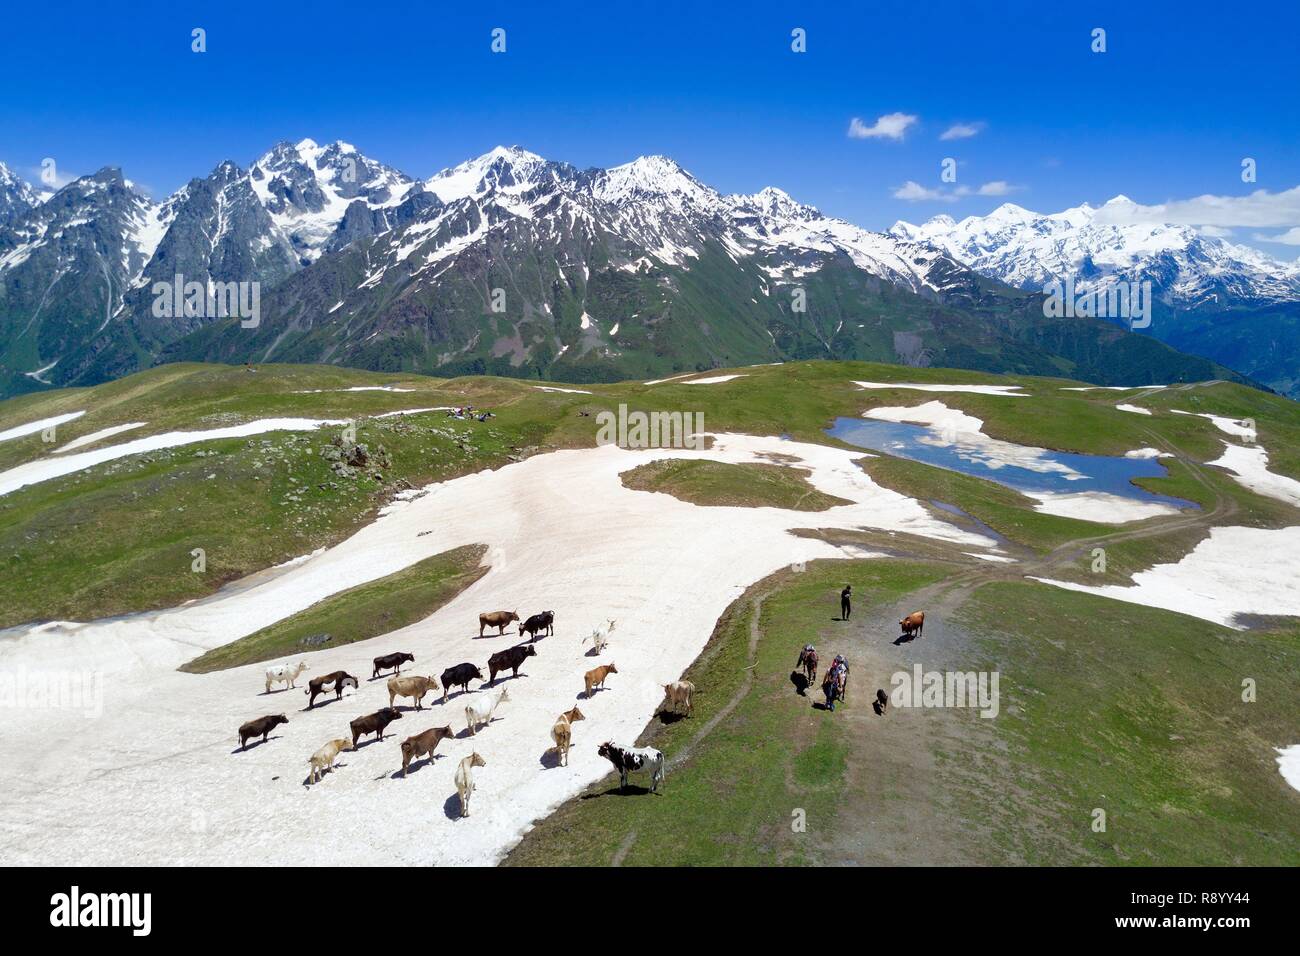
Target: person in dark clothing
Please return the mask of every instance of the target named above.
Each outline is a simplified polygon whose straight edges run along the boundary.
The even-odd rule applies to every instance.
[[[849,620],[851,612],[851,585],[846,585],[841,594],[841,619],[846,621]]]

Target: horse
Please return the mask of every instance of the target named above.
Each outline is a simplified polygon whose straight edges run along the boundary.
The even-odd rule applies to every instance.
[[[826,708],[833,711],[835,702],[845,702],[849,669],[847,662],[841,657],[837,656],[836,660],[827,671],[823,680],[823,692],[826,698]]]
[[[802,667],[807,677],[809,687],[815,683],[818,665],[818,657],[816,651],[810,645],[801,650],[797,663],[797,667]]]

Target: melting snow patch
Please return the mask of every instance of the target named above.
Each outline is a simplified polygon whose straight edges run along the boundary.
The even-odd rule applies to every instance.
[[[123,432],[144,426],[147,422],[138,422],[108,427],[95,432],[72,440],[55,450],[54,454],[60,454],[82,447]]]
[[[337,425],[346,424],[348,420],[319,420],[296,418],[275,418],[259,420],[235,426],[199,431],[176,431],[163,433],[108,447],[58,458],[46,458],[24,464],[0,473],[0,496],[6,495],[22,487],[80,471],[102,463],[131,455],[189,444],[202,441],[249,436],[277,430],[312,430],[321,425],[332,424]]]
[[[1143,447],[1130,450],[1124,453],[1124,458],[1135,459],[1150,459],[1175,457],[1171,452],[1162,452],[1156,448],[1148,447]]]
[[[715,376],[683,382],[682,384],[687,385],[715,384],[729,381],[741,377],[746,377],[742,374],[736,374]]]
[[[1261,446],[1244,447],[1224,442],[1225,450],[1220,458],[1207,464],[1221,467],[1231,472],[1238,483],[1255,492],[1300,508],[1300,481],[1267,470],[1268,456],[1266,449]]]
[[[1179,410],[1173,410],[1174,414],[1186,415],[1205,418],[1212,421],[1214,425],[1222,431],[1232,436],[1254,441],[1256,436],[1255,429],[1249,425],[1227,417],[1206,413],[1195,413]]]
[[[937,392],[974,393],[1010,397],[1030,397],[1022,391],[1023,386],[941,384],[885,383],[855,381],[852,383],[863,389],[902,389]]]
[[[1119,410],[1127,412],[1150,416],[1153,414],[1149,409],[1142,407],[1124,403],[1121,403],[1114,406]]]
[[[85,414],[84,410],[52,417],[17,426],[4,431],[0,431],[0,442],[20,437],[62,424],[75,419]]]
[[[1285,781],[1294,789],[1300,792],[1300,745],[1293,745],[1286,748],[1274,748],[1279,755],[1277,759],[1279,770]]]
[[[551,392],[566,393],[585,394],[589,395],[594,393],[586,390],[558,387],[534,385],[535,389]]]
[[[1178,563],[1157,565],[1132,576],[1133,586],[1108,585],[1094,586],[1043,578],[1032,579],[1066,589],[1178,612],[1242,630],[1233,620],[1240,614],[1300,616],[1300,577],[1293,571],[1300,562],[1300,526],[1274,530],[1239,527],[1217,527]]]

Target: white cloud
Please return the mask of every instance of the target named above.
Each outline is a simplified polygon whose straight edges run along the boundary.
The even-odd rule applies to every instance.
[[[1233,235],[1232,229],[1209,225],[1200,225],[1198,231],[1207,236],[1218,238],[1226,238]]]
[[[1257,241],[1278,243],[1290,245],[1300,245],[1300,227],[1294,227],[1284,232],[1276,235],[1255,234],[1253,238]],[[1202,232],[1208,232],[1207,227],[1202,227]]]
[[[975,136],[983,130],[985,124],[981,122],[979,123],[957,123],[951,126],[940,135],[940,140],[956,140],[970,138]]]
[[[893,193],[893,198],[910,201],[935,201],[953,198],[939,190],[935,190],[924,187],[913,181],[908,181],[902,186],[897,188]]]
[[[1006,196],[1017,188],[1004,181],[990,181],[976,188],[961,185],[950,191],[927,188],[913,181],[907,181],[903,186],[896,188],[892,194],[894,198],[909,201],[933,201],[956,200],[972,195],[993,197]]]
[[[1102,207],[1097,213],[1095,221],[1119,225],[1152,223],[1225,228],[1245,227],[1258,228],[1283,228],[1300,226],[1300,185],[1291,189],[1276,193],[1260,190],[1245,196],[1220,196],[1208,194],[1189,199],[1148,206],[1134,203],[1119,203]]]
[[[919,116],[897,112],[879,116],[872,126],[867,126],[859,117],[852,117],[847,135],[854,139],[881,138],[901,141],[907,129],[919,121]]]

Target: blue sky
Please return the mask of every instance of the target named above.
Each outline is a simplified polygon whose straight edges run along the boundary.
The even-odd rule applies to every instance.
[[[623,2],[605,5],[477,4],[468,10],[439,3],[106,3],[66,0],[52,9],[26,3],[7,11],[0,49],[6,79],[0,97],[0,159],[30,179],[47,155],[66,173],[85,173],[111,163],[159,196],[228,158],[244,165],[281,139],[345,139],[374,157],[420,177],[507,143],[581,166],[609,166],[649,153],[668,154],[701,179],[727,193],[777,185],[801,200],[873,229],[937,214],[983,214],[1008,199],[1043,213],[1124,193],[1141,204],[1300,186],[1300,85],[1295,68],[1300,5],[1293,3],[981,3],[741,4]],[[951,195],[956,186],[939,182],[941,162],[957,159],[957,186],[1003,194],[911,202],[894,196],[906,183]],[[848,136],[854,116],[868,127],[895,113],[914,117],[901,138]],[[1286,230],[1286,214],[1270,228],[1234,227],[1239,241]],[[944,141],[939,137],[956,123],[976,126],[977,135]],[[191,28],[207,29],[207,53],[190,52]],[[492,28],[506,29],[507,53],[490,52]],[[791,52],[791,29],[807,30],[807,53]],[[1241,182],[1242,158],[1257,160],[1257,183]],[[1105,28],[1107,52],[1091,53],[1091,30]],[[1300,245],[1262,244],[1270,253],[1294,259]]]

